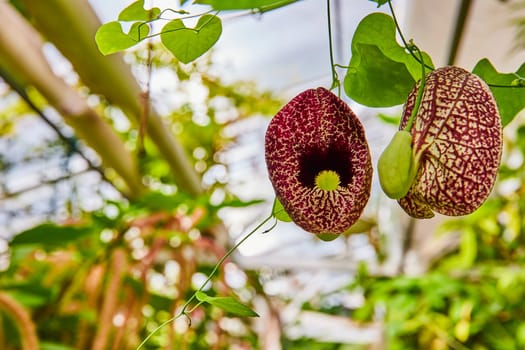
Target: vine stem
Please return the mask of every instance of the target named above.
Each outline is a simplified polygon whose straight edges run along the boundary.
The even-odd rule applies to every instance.
[[[419,49],[411,40],[410,44],[405,38],[402,32],[394,10],[392,5],[391,0],[388,0],[388,5],[397,31],[402,41],[404,46],[414,58],[417,61],[421,64],[421,76],[420,85],[414,106],[407,124],[404,129],[405,130],[410,132],[412,126],[414,122],[417,115],[422,98],[425,85],[425,78],[426,74],[425,69],[426,68],[433,70],[434,68],[426,65],[422,52]]]
[[[412,49],[416,46],[409,44],[409,43],[405,38],[403,34],[396,16],[392,5],[391,0],[388,0],[388,3],[391,14],[397,31],[405,48],[407,49],[414,59],[420,63],[427,68],[433,70],[434,68],[425,64],[424,61],[423,57],[420,51],[418,49],[419,56],[418,58]]]
[[[169,319],[163,322],[147,335],[135,350],[140,350],[154,334],[158,332],[159,330],[182,316],[186,316],[191,324],[191,319],[188,314],[190,313],[204,302],[199,301],[191,310],[187,310],[192,301],[196,299],[196,295],[204,289],[227,258],[231,256],[233,252],[239,248],[244,242],[260,229],[273,218],[276,216],[273,212],[267,217],[252,230],[226,252],[217,263],[207,278],[202,284],[199,289],[194,292],[190,298],[186,301],[181,310],[181,311]],[[276,226],[272,226],[269,230],[265,230],[264,234],[275,227]]]
[[[333,47],[332,40],[331,15],[330,0],[327,0],[327,23],[328,27],[329,45],[329,52],[331,65],[332,79],[332,83],[330,89],[331,90],[335,88],[339,89],[338,90],[338,96],[340,96],[340,84],[338,76],[336,69],[336,65],[334,61]]]
[[[426,64],[420,51],[418,49],[419,58],[414,52],[414,45],[409,44],[405,38],[402,32],[391,2],[391,0],[388,0],[387,2],[397,31],[403,44],[412,56],[415,59],[425,67],[431,70],[431,71],[435,69],[431,66]],[[519,83],[515,85],[494,84],[487,82],[487,86],[494,88],[525,88],[525,83]],[[524,78],[519,77],[519,81]]]
[[[423,57],[421,52],[418,47],[412,44],[410,51],[414,50],[417,52],[421,60],[422,76],[420,82],[420,84],[414,105],[409,119],[407,124],[404,129],[405,130],[410,132],[412,126],[417,115],[421,102],[425,86],[426,78],[425,66],[423,63]]]
[[[391,0],[388,0],[388,3],[391,14],[395,25],[399,35],[406,49],[407,47],[407,50],[409,46],[402,32],[398,21],[396,16],[392,5]],[[416,58],[417,60],[417,57],[413,57]]]

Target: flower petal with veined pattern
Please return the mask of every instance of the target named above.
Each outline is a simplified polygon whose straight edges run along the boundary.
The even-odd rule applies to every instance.
[[[348,229],[360,216],[369,198],[372,174],[371,158],[363,127],[358,119],[346,103],[324,88],[305,90],[284,106],[271,121],[266,133],[265,142],[265,153],[268,172],[277,197],[293,221],[307,231],[314,233],[341,233]],[[316,186],[316,177],[322,172],[327,170],[338,174],[340,182],[335,190],[324,190]]]
[[[410,215],[416,218],[431,218],[435,212],[452,216],[466,215],[477,209],[486,199],[493,188],[501,158],[502,146],[502,129],[501,120],[495,100],[485,82],[477,76],[461,68],[451,66],[438,69],[427,75],[422,100],[415,121],[410,131],[413,137],[413,151],[419,167],[416,177],[407,195],[399,200],[400,205]],[[403,114],[400,129],[405,127],[413,109],[419,86],[419,82],[408,97]]]

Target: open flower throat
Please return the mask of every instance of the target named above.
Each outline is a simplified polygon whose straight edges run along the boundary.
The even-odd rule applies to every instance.
[[[311,233],[341,233],[348,229],[359,217],[369,198],[372,174],[371,158],[362,125],[346,103],[324,88],[305,90],[284,106],[272,120],[266,133],[265,144],[265,153],[269,176],[279,200],[294,222]]]

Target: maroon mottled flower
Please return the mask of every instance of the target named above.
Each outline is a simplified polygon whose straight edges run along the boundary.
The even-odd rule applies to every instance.
[[[495,100],[486,84],[477,76],[461,68],[449,66],[435,70],[427,76],[422,99],[417,115],[411,130],[413,150],[416,162],[419,166],[417,174],[407,195],[399,200],[400,205],[410,215],[416,218],[428,218],[434,216],[434,212],[454,216],[469,214],[479,207],[487,198],[493,187],[501,158],[502,144],[502,129],[501,120]],[[414,107],[418,86],[416,86],[410,94],[406,103],[400,128],[404,128]]]
[[[265,153],[269,176],[279,200],[293,221],[307,231],[317,234],[324,233],[341,233],[348,229],[359,217],[369,198],[372,174],[371,160],[367,143],[362,125],[347,104],[329,91],[323,88],[305,90],[284,106],[272,120],[266,133],[265,144]]]

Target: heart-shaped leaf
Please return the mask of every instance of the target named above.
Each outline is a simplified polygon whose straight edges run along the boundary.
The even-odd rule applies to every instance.
[[[397,105],[403,103],[415,83],[414,79],[404,64],[391,59],[384,55],[378,47],[374,45],[362,44],[356,44],[354,58],[350,64],[344,82],[345,86],[345,90],[350,97],[357,102],[372,107],[384,107]]]
[[[237,10],[258,9],[263,10],[272,9],[288,5],[298,0],[198,0],[194,3],[201,4],[207,4],[212,6],[216,10]]]
[[[345,91],[348,96],[357,102],[370,107],[387,107],[402,104],[415,83],[421,76],[421,64],[403,47],[396,42],[396,30],[393,18],[383,13],[373,13],[364,18],[359,24],[352,39],[352,55],[344,82]],[[432,66],[431,58],[423,52],[423,59],[427,65]]]
[[[245,317],[258,317],[259,315],[254,311],[245,305],[239,302],[235,299],[231,297],[213,297],[209,296],[201,291],[197,291],[196,296],[197,300],[208,303],[221,309],[227,312],[238,316]]]
[[[144,9],[144,0],[139,0],[134,2],[120,12],[118,19],[120,21],[148,21],[157,18],[161,12],[159,8],[155,7],[149,10]]]
[[[133,23],[128,34],[129,37],[137,43],[147,37],[149,33],[149,25],[143,22],[136,22],[134,23]]]
[[[195,28],[189,28],[185,27],[184,23],[179,19],[171,21],[163,27],[161,35],[161,40],[165,47],[179,60],[184,63],[188,63],[198,58],[206,52],[216,43],[220,36],[222,31],[222,24],[219,17],[212,15],[202,15]]]
[[[473,70],[473,73],[477,75],[490,85],[489,87],[493,94],[497,104],[501,117],[503,126],[506,126],[519,112],[525,108],[525,88],[520,86],[510,87],[498,87],[493,85],[498,85],[509,86],[516,80],[518,76],[525,77],[525,63],[514,73],[499,73],[494,67],[488,59],[481,59],[476,65]]]
[[[99,50],[102,54],[107,55],[124,50],[135,45],[149,34],[149,26],[138,22],[133,24],[128,35],[123,32],[121,24],[117,21],[113,21],[100,26],[95,35],[95,40]]]

